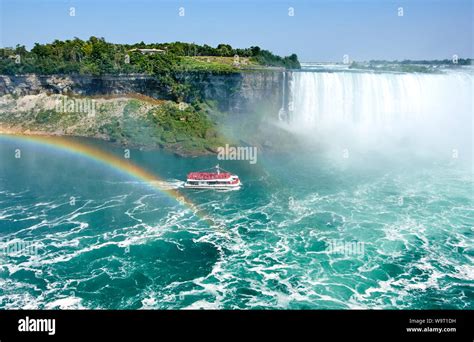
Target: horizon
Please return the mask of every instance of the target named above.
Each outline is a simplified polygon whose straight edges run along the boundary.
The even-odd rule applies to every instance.
[[[85,41],[91,36],[102,37],[108,42],[119,44],[183,42],[214,46],[223,43],[239,49],[257,46],[281,56],[287,56],[295,52],[301,62],[342,62],[345,55],[352,61],[384,60],[389,61],[414,60],[444,60],[456,55],[460,58],[473,58],[472,35],[472,1],[456,0],[448,4],[435,1],[384,1],[380,3],[373,1],[361,1],[350,6],[344,1],[331,2],[325,1],[312,2],[301,0],[286,2],[277,0],[252,3],[248,1],[228,1],[219,3],[213,0],[184,1],[180,2],[140,0],[136,3],[82,0],[65,3],[57,0],[50,0],[39,5],[31,0],[0,0],[2,16],[0,46],[4,48],[22,45],[31,50],[35,43],[46,44],[58,40],[71,40],[77,37]],[[52,18],[44,23],[45,17]],[[308,43],[315,39],[317,44]],[[294,15],[290,16],[291,7]]]

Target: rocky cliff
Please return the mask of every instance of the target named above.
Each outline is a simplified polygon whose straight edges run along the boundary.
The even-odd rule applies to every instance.
[[[227,143],[270,148],[285,145],[284,141],[292,141],[292,137],[275,126],[267,123],[283,118],[281,108],[288,108],[288,73],[281,70],[261,70],[255,71],[220,74],[205,72],[188,72],[175,75],[174,83],[189,89],[189,96],[178,103],[169,84],[162,83],[159,77],[140,75],[94,76],[78,75],[18,75],[12,76],[0,75],[0,129],[27,134],[65,135],[98,138],[117,142],[123,145],[143,146],[148,148],[161,147],[183,155],[196,155],[215,152],[217,147]]]
[[[193,87],[202,99],[216,102],[218,108],[222,111],[233,113],[248,113],[258,106],[263,103],[276,114],[282,105],[284,89],[284,72],[270,70],[227,74],[199,73],[184,73],[176,76],[180,81]],[[76,75],[28,75],[10,76],[0,75],[0,96],[10,94],[17,96],[34,95],[42,93],[93,96],[139,93],[153,98],[166,100],[170,99],[170,93],[166,86],[153,76],[141,75],[98,76]]]

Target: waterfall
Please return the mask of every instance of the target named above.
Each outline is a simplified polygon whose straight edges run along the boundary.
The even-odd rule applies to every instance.
[[[472,115],[472,91],[473,73],[469,72],[455,72],[451,71],[443,74],[389,73],[354,72],[349,71],[327,72],[314,72],[310,71],[294,72],[290,85],[290,93],[293,110],[291,120],[293,127],[304,129],[322,128],[342,124],[367,128],[375,126],[390,126],[397,123],[403,122],[427,124],[437,121],[441,118],[455,120]],[[470,125],[470,121],[464,123]]]

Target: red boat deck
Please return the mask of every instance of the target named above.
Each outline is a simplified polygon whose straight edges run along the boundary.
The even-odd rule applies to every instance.
[[[231,173],[225,172],[219,173],[197,172],[192,172],[187,175],[188,180],[189,179],[194,180],[212,180],[223,179],[227,179],[231,177]]]

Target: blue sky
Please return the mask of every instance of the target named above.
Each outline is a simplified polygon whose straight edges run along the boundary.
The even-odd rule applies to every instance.
[[[403,1],[381,0],[350,1],[342,0],[331,1],[277,0],[266,1],[196,0],[127,0],[1,0],[1,23],[0,46],[5,47],[20,44],[32,47],[35,42],[47,43],[55,39],[87,38],[94,35],[116,43],[185,41],[213,45],[227,43],[237,47],[247,47],[257,45],[281,55],[297,53],[301,61],[341,61],[346,53],[352,60],[389,59],[427,59],[450,58],[454,54],[463,57],[473,57],[473,9],[472,0],[417,0]],[[180,6],[185,8],[184,18],[178,15]],[[75,17],[69,15],[69,7],[75,7]],[[288,14],[289,7],[293,7],[295,15],[291,18]],[[398,16],[398,7],[403,7],[404,16]]]

